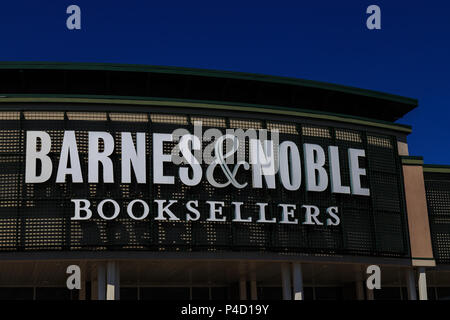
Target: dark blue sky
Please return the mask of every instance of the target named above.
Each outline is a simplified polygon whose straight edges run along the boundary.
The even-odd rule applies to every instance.
[[[330,1],[168,1],[80,1],[51,0],[30,1],[17,0],[0,2],[0,61],[108,62],[193,67],[248,72],[286,76],[329,82],[398,94],[419,99],[419,107],[398,122],[413,125],[413,133],[409,137],[411,155],[423,155],[426,163],[450,164],[450,129],[448,125],[450,117],[450,82],[448,76],[450,72],[450,2],[437,0],[421,1],[412,0],[378,1]],[[66,8],[71,4],[78,4],[82,11],[82,31],[69,31],[66,27]],[[380,5],[382,13],[382,30],[369,31],[366,27],[366,8],[372,4]]]

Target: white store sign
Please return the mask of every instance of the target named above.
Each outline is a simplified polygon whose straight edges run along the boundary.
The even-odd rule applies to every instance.
[[[134,141],[131,132],[121,132],[116,135],[120,138],[120,177],[114,176],[114,163],[111,157],[115,148],[114,136],[107,132],[93,131],[88,132],[88,161],[87,176],[83,176],[75,131],[65,131],[60,152],[58,166],[54,168],[49,154],[52,146],[51,136],[46,131],[26,131],[26,149],[25,182],[31,184],[48,183],[55,171],[55,184],[66,183],[70,176],[72,183],[131,183],[133,175],[138,184],[145,184],[151,181],[155,184],[173,185],[177,179],[174,175],[164,175],[164,168],[172,163],[176,165],[179,181],[188,186],[197,186],[205,180],[212,186],[219,189],[231,186],[236,189],[251,188],[262,188],[275,189],[281,187],[289,191],[299,190],[303,182],[307,192],[323,192],[328,189],[333,193],[369,196],[370,190],[361,186],[361,177],[366,175],[366,169],[359,167],[360,159],[365,157],[365,150],[352,148],[344,150],[330,144],[326,150],[317,144],[304,143],[300,150],[295,142],[289,140],[278,143],[278,139],[256,138],[248,140],[248,159],[234,160],[243,142],[233,134],[229,133],[210,139],[210,144],[202,151],[202,136],[188,133],[182,135],[163,133],[154,133],[149,138],[145,132],[136,132]],[[232,202],[234,222],[285,223],[298,223],[294,210],[302,210],[305,215],[304,224],[316,224],[339,225],[338,207],[330,207],[325,210],[326,219],[319,220],[320,213],[318,207],[311,205],[303,205],[299,208],[292,204],[279,204],[281,215],[278,219],[267,219],[265,211],[268,203],[259,203],[259,220],[253,221],[241,211],[242,202]],[[154,220],[181,220],[170,209],[177,204],[177,200],[155,200],[158,210]],[[107,220],[116,218],[120,212],[120,207],[117,202],[111,199],[105,199],[97,205],[97,212],[100,217]],[[143,200],[137,199],[130,202],[127,207],[127,214],[135,220],[145,219],[150,211],[149,205]],[[79,220],[89,219],[92,215],[89,201],[85,199],[72,199],[75,206],[75,213],[72,219]],[[226,217],[222,215],[223,202],[218,201],[206,201],[209,208],[207,221],[225,221]],[[192,200],[185,204],[185,220],[190,221],[199,220],[198,201]],[[148,138],[152,140],[152,177],[149,176],[147,153],[149,147],[146,142]],[[347,166],[350,177],[350,185],[343,185],[341,171],[342,166]],[[103,213],[103,206],[108,203],[114,207],[114,216],[106,217]],[[168,143],[176,144],[177,152],[164,152],[164,146]],[[240,172],[251,171],[251,181],[243,181]],[[340,163],[339,155],[343,152],[347,154],[348,163]],[[220,172],[226,179],[215,180],[216,172]],[[140,215],[132,211],[139,206]],[[328,154],[329,164],[326,169],[326,154]],[[303,165],[305,176],[301,177]],[[182,160],[176,158],[180,153]],[[208,165],[202,167],[202,162]]]

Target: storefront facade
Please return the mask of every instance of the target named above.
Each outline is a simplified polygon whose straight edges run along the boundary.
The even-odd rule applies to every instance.
[[[49,299],[317,299],[441,299],[449,296],[450,278],[447,270],[450,233],[445,215],[450,213],[448,168],[424,166],[422,159],[408,155],[407,137],[412,128],[394,122],[418,105],[416,100],[357,89],[292,79],[183,69],[112,65],[42,64],[2,64],[0,87],[0,159],[2,163],[0,193],[0,298]],[[65,286],[67,266],[76,264],[82,269],[82,289],[69,291]],[[365,289],[366,267],[377,264],[381,268],[382,290]]]

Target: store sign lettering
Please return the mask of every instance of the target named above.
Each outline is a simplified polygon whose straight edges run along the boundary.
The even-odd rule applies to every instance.
[[[114,163],[111,157],[115,150],[114,136],[108,132],[88,131],[87,176],[83,176],[82,169],[75,131],[65,131],[59,156],[58,166],[54,169],[50,154],[52,143],[50,135],[44,131],[26,131],[26,144],[25,182],[32,184],[47,183],[56,172],[54,183],[112,183],[119,182],[123,184],[131,183],[133,176],[137,184],[145,184],[152,180],[152,184],[174,185],[177,177],[163,173],[166,165],[176,165],[179,180],[185,185],[192,186],[207,182],[213,187],[219,189],[229,187],[236,189],[250,188],[259,189],[264,187],[270,189],[283,188],[289,191],[299,190],[303,182],[306,192],[323,192],[329,188],[332,193],[362,196],[370,196],[370,189],[362,187],[361,178],[366,175],[366,169],[360,167],[360,159],[365,158],[365,150],[352,148],[343,150],[331,145],[325,150],[318,144],[303,143],[300,150],[294,141],[278,141],[278,136],[272,132],[270,137],[263,129],[253,132],[238,130],[224,134],[217,130],[208,134],[189,133],[185,128],[171,133],[154,133],[149,138],[146,132],[136,132],[134,141],[132,132],[120,132],[115,136],[120,138],[120,177],[115,176]],[[276,204],[280,212],[278,217],[267,218],[267,203],[263,201],[257,203],[260,218],[252,222],[252,217],[244,215],[242,202],[230,202],[233,213],[232,222],[242,222],[329,225],[338,225],[340,221],[338,207],[319,208],[311,204],[298,205],[292,204]],[[203,214],[206,221],[227,221],[222,210],[226,203],[210,200],[204,204],[209,210],[205,213],[200,213],[198,200],[192,200],[184,203],[183,217],[176,216],[174,208],[180,205],[176,199],[155,199],[154,204],[157,209],[153,216],[154,220],[164,220],[175,221],[182,219],[189,221],[202,220]],[[74,210],[73,220],[88,220],[95,214],[108,221],[117,218],[122,210],[114,199],[104,199],[94,209],[88,199],[72,199]],[[151,204],[140,199],[130,200],[126,208],[127,215],[134,220],[144,220],[150,213]],[[150,178],[147,166],[148,138],[152,140],[152,175]],[[347,166],[350,177],[350,185],[343,185],[341,171],[342,166]],[[250,171],[251,181],[245,181],[240,173],[246,171]],[[104,206],[109,206],[114,214],[108,216],[104,215]],[[340,155],[344,151],[347,155],[347,163],[340,163]],[[177,146],[169,152],[164,148],[168,143]],[[248,157],[245,156],[245,141],[248,141]],[[328,166],[325,165],[327,152],[329,161]],[[298,211],[302,213],[303,219],[299,219]],[[306,175],[302,178],[302,166]],[[205,140],[208,144],[203,148]]]

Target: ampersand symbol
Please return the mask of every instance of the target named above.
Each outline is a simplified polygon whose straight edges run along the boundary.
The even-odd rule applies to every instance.
[[[237,162],[232,172],[228,167],[225,162],[225,158],[226,159],[234,154],[238,149],[239,145],[239,141],[235,135],[227,134],[217,139],[215,146],[215,154],[216,156],[214,162],[209,165],[206,172],[206,176],[209,183],[213,186],[218,188],[222,188],[226,187],[231,183],[235,187],[239,189],[245,188],[248,183],[241,184],[236,180],[236,176],[241,164],[245,170],[248,170],[250,167],[249,163],[242,161]],[[224,183],[217,182],[214,178],[214,171],[217,165],[221,165],[220,166],[228,181]],[[230,139],[233,141],[233,146],[231,150],[224,155],[223,152],[223,145],[225,140]]]

